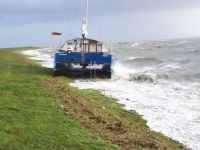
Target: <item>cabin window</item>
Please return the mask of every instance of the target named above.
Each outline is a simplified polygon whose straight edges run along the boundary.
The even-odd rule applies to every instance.
[[[96,44],[90,44],[90,52],[96,52]]]

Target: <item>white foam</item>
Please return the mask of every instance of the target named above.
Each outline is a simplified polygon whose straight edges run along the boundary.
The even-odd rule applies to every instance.
[[[200,50],[196,49],[192,49],[191,52],[200,52]]]
[[[129,57],[128,60],[134,60],[139,58],[143,58],[141,57]]]
[[[167,69],[181,69],[181,68],[180,64],[173,62],[169,62],[167,63],[165,62],[159,65],[159,69],[164,69],[162,70]]]
[[[125,109],[130,110],[135,110],[147,120],[150,128],[154,130],[162,133],[170,137],[183,143],[187,146],[195,150],[200,150],[200,104],[199,100],[200,90],[200,84],[193,85],[189,85],[185,83],[181,83],[169,82],[161,84],[142,82],[138,83],[138,82],[129,81],[126,75],[137,71],[122,67],[124,66],[118,64],[113,67],[115,69],[115,77],[111,81],[90,81],[78,80],[70,85],[77,87],[81,89],[93,89],[100,90],[104,95],[112,97],[120,101],[117,102],[125,105]],[[119,78],[115,78],[117,74]]]
[[[184,40],[180,41],[179,45],[180,44],[184,44],[189,42],[191,41]]]
[[[53,68],[54,66],[53,53],[53,49],[49,48],[44,48],[42,49],[38,49],[30,50],[22,51],[21,53],[25,55],[29,56],[30,59],[32,59],[40,61],[40,63],[41,63],[43,67],[49,68]]]
[[[141,45],[138,43],[135,43],[131,44],[131,47],[135,47]]]

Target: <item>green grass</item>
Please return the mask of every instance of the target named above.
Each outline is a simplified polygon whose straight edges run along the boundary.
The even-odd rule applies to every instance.
[[[59,150],[68,149],[66,150],[74,149],[89,150],[118,149],[118,147],[114,145],[105,143],[102,139],[92,134],[89,130],[82,127],[79,122],[72,119],[55,103],[55,93],[51,93],[46,89],[42,88],[40,84],[42,80],[50,77],[50,71],[42,68],[31,61],[27,61],[24,57],[13,52],[29,48],[21,48],[15,49],[9,48],[11,49],[0,49],[0,149],[3,150],[25,150],[34,149],[38,150],[61,149]]]
[[[165,136],[160,133],[152,131],[150,129],[147,125],[145,120],[141,118],[141,116],[134,111],[130,112],[125,110],[123,105],[117,104],[115,99],[109,98],[104,96],[97,91],[93,90],[79,90],[68,85],[74,80],[66,78],[57,78],[55,82],[54,79],[48,79],[49,86],[47,85],[52,92],[58,94],[58,103],[66,104],[66,111],[74,118],[80,121],[83,125],[99,135],[104,139],[108,140],[115,144],[119,145],[123,149],[134,149],[139,150],[143,149],[148,150],[156,150],[154,149],[163,150],[181,150],[186,149],[182,144]],[[63,96],[62,99],[59,99],[59,95],[63,95],[64,93],[71,96]]]
[[[0,49],[0,150],[15,150],[45,150],[49,149],[62,150],[66,149],[67,150],[104,150],[117,149],[156,150],[180,150],[185,149],[183,145],[159,133],[150,130],[145,121],[137,113],[124,110],[122,105],[116,103],[116,100],[104,96],[97,91],[93,90],[79,90],[76,88],[69,86],[69,83],[73,82],[73,79],[65,77],[59,77],[55,78],[51,77],[51,71],[42,67],[35,62],[27,59],[23,56],[16,53],[22,50],[31,49],[29,48],[13,48],[8,49]],[[66,108],[62,109],[58,106],[62,104]]]

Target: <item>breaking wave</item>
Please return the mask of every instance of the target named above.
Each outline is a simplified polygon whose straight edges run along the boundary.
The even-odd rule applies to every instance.
[[[141,74],[137,73],[135,74],[129,74],[129,81],[133,81],[144,82],[148,82],[155,83],[156,80],[155,77],[149,74]]]
[[[134,67],[134,65],[141,66],[146,66],[147,64],[150,65],[157,65],[162,63],[164,62],[160,60],[152,57],[129,57],[128,59],[122,62],[124,65],[128,65],[129,66],[133,65]]]

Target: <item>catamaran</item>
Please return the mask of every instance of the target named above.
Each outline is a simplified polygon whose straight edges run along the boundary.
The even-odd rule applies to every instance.
[[[85,17],[82,20],[82,32],[81,37],[68,40],[59,48],[56,50],[54,60],[54,76],[60,75],[63,72],[69,72],[75,69],[77,69],[73,66],[77,65],[83,68],[83,70],[87,69],[89,67],[95,68],[95,66],[100,65],[103,72],[106,76],[110,78],[111,76],[111,70],[112,56],[111,54],[107,52],[103,52],[103,43],[94,39],[92,39],[88,38],[88,0],[86,0],[87,5]]]

